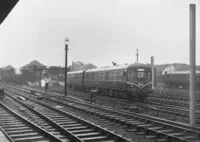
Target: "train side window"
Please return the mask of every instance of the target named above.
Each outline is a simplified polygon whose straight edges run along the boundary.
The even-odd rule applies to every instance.
[[[89,79],[91,82],[92,78],[92,73],[89,73]]]
[[[117,81],[117,71],[114,71],[114,81]]]
[[[123,70],[120,70],[119,73],[120,81],[123,81]]]
[[[102,82],[103,78],[103,72],[100,72],[100,79]]]
[[[118,70],[117,73],[117,81],[120,81],[120,70]]]
[[[98,72],[98,80],[101,81],[101,72]]]
[[[114,79],[114,73],[115,72],[111,71],[111,81],[115,80]]]
[[[119,81],[119,71],[116,71],[116,81]]]
[[[91,82],[93,79],[93,73],[91,73]]]
[[[123,70],[123,81],[126,81],[127,71],[128,70]]]
[[[95,73],[92,73],[92,81],[96,80],[95,79]]]
[[[151,80],[151,75],[149,71],[148,72],[148,80]]]
[[[110,70],[109,75],[109,81],[112,81],[112,72]]]
[[[112,71],[110,71],[110,81],[112,81]]]
[[[98,79],[98,72],[95,72],[94,75],[94,81],[97,81]]]
[[[108,81],[109,79],[109,71],[106,71],[105,74],[105,80]]]
[[[111,72],[109,70],[108,75],[108,81],[111,81]]]
[[[118,81],[119,76],[118,75],[118,71],[115,71],[115,81]]]
[[[79,77],[79,81],[81,81],[82,76],[80,72]]]
[[[102,81],[106,80],[105,79],[105,72],[103,72],[101,73],[102,77]]]
[[[116,81],[116,71],[113,71],[113,81]]]
[[[89,79],[89,74],[87,73],[85,73],[85,75],[86,79],[84,79],[88,81]]]
[[[112,81],[116,80],[115,79],[115,73],[116,72],[112,71]]]

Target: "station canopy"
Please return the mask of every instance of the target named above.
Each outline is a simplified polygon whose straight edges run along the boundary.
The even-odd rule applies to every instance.
[[[19,0],[0,0],[0,26],[2,22],[3,22],[10,12],[14,7],[18,1]]]

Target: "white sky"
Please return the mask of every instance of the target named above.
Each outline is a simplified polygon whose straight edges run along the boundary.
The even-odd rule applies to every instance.
[[[70,38],[68,65],[73,61],[81,61],[85,63],[91,63],[100,67],[101,66],[111,65],[111,62],[114,61],[120,64],[135,62],[136,47],[140,52],[140,62],[150,62],[150,56],[155,56],[155,64],[172,63],[189,63],[189,3],[193,0],[20,0],[10,14],[0,26],[0,68],[9,64],[18,67],[22,66],[33,60],[37,60],[46,65],[59,65],[64,66],[64,37]],[[196,62],[200,65],[200,58],[198,53],[200,52],[200,2],[197,2],[196,36]]]

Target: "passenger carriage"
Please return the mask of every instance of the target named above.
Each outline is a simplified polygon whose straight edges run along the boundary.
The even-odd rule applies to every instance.
[[[87,90],[98,89],[98,91],[102,94],[104,94],[112,96],[117,96],[130,99],[137,99],[141,100],[141,98],[144,98],[146,93],[151,92],[152,92],[151,73],[151,67],[147,65],[143,64],[137,64],[124,65],[109,67],[92,69],[79,71],[71,72],[68,73],[68,85],[74,88],[74,86],[81,87]]]
[[[68,87],[75,89],[77,88],[78,89],[84,89],[85,84],[84,86],[85,71],[84,70],[80,70],[78,71],[68,72],[67,75],[67,81]]]

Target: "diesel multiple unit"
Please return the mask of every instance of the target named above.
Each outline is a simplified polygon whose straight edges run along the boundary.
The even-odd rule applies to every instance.
[[[98,90],[99,94],[109,95],[114,97],[118,97],[125,98],[133,100],[143,100],[148,92],[152,92],[152,78],[151,66],[145,64],[141,64],[137,63],[136,64],[124,65],[115,66],[111,67],[99,68],[93,69],[83,70],[68,72],[68,77],[67,81],[68,87],[72,88],[73,89],[83,89],[87,91],[93,90],[94,89]]]

